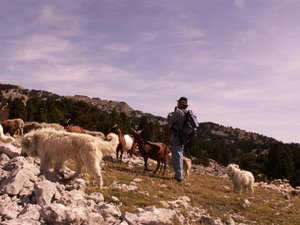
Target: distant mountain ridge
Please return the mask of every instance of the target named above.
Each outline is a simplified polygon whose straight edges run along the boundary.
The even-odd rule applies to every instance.
[[[109,100],[106,100],[98,98],[91,98],[87,96],[82,95],[68,96],[60,96],[56,94],[47,91],[41,90],[27,89],[23,87],[15,85],[9,84],[4,84],[0,83],[0,92],[3,98],[10,99],[21,98],[25,103],[29,98],[36,97],[44,99],[51,98],[57,99],[64,98],[71,99],[77,101],[83,101],[93,105],[97,107],[100,111],[104,111],[109,113],[114,110],[125,113],[128,117],[133,118],[141,118],[142,116],[146,116],[153,120],[158,120],[160,124],[165,124],[167,119],[162,117],[153,115],[149,113],[145,113],[141,111],[132,109],[126,102],[121,102]]]
[[[24,100],[26,102],[29,98],[34,97],[45,98],[60,98],[60,96],[47,91],[39,90],[31,90],[24,88],[21,86],[14,85],[8,84],[4,84],[0,83],[0,87],[1,95],[4,97],[2,98],[11,99],[20,98]]]
[[[135,110],[130,107],[127,103],[123,102],[119,102],[110,100],[106,100],[98,98],[90,98],[87,96],[80,95],[77,95],[73,96],[63,96],[70,99],[81,101],[84,101],[97,107],[101,110],[104,111],[110,112],[114,109],[119,112],[123,112],[127,114],[131,114]]]
[[[253,142],[253,143],[261,145],[268,145],[272,143],[278,143],[279,141],[271,137],[269,137],[259,134],[253,132],[249,132],[238,128],[226,127],[215,123],[209,122],[204,122],[206,123],[201,123],[198,132],[202,135],[200,135],[203,140],[210,141],[214,141],[218,140],[223,139],[226,144],[233,144],[239,141]]]
[[[157,120],[161,124],[166,124],[166,118],[161,117],[153,115],[149,113],[145,113],[141,111],[135,110],[131,107],[125,102],[121,102],[109,100],[105,100],[100,98],[91,98],[87,96],[82,95],[68,96],[60,96],[56,94],[46,91],[42,90],[30,90],[20,86],[8,84],[0,84],[0,93],[2,97],[8,99],[21,98],[25,103],[29,98],[36,97],[44,99],[51,98],[57,99],[64,98],[71,99],[77,101],[83,101],[97,107],[100,111],[104,111],[109,113],[114,110],[125,113],[128,117],[136,119],[145,116],[152,120]],[[228,143],[232,143],[241,140],[252,141],[258,144],[273,143],[278,141],[273,138],[239,129],[240,128],[225,127],[221,125],[215,123],[209,122],[205,122],[200,124],[199,133],[201,133],[201,137],[206,140],[224,139]]]

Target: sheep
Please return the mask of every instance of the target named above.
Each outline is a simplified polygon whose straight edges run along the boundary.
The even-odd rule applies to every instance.
[[[90,135],[67,132],[62,130],[58,131],[52,128],[44,128],[40,129],[34,130],[24,136],[21,141],[21,145],[24,152],[30,156],[40,158],[40,172],[44,173],[48,171],[50,162],[55,160],[54,172],[57,174],[62,174],[62,169],[66,160],[73,159],[75,163],[75,173],[67,179],[73,179],[81,173],[83,165],[88,169],[89,173],[95,177],[101,189],[103,185],[103,183],[100,164],[104,156],[108,156],[113,154],[119,142],[117,135],[112,133],[107,136],[108,141],[100,140],[102,139]]]
[[[130,155],[130,157],[132,157],[133,152],[135,149],[137,145],[137,144],[134,140],[133,136],[126,134],[124,135],[121,130],[117,125],[114,125],[113,130],[118,136],[119,138],[119,144],[116,150],[116,158],[118,161],[119,157],[119,153],[121,153],[120,156],[120,161],[122,162],[123,153],[126,151],[129,151]]]
[[[1,124],[0,125],[0,141],[4,143],[10,143],[14,141],[14,138],[9,136],[6,136],[3,132],[3,128]]]
[[[191,159],[184,156],[183,159],[183,166],[184,174],[185,174],[187,179],[189,178],[191,169],[192,167],[192,163]],[[167,156],[167,162],[170,169],[171,170],[173,170],[172,155],[170,152]]]
[[[18,135],[23,135],[24,121],[22,119],[18,118],[16,119],[10,119],[2,121],[1,124],[3,128],[3,132],[6,133],[8,132],[11,136]]]
[[[143,174],[147,169],[148,171],[148,164],[147,166],[148,158],[158,161],[157,162],[157,166],[153,174],[157,174],[155,173],[160,169],[161,171],[161,169],[160,165],[164,167],[163,171],[162,176],[164,176],[166,168],[167,160],[167,156],[170,151],[168,146],[167,145],[163,143],[146,141],[141,138],[140,135],[143,130],[137,131],[132,128],[134,138],[137,143],[139,151],[141,155],[144,159],[144,169]]]
[[[38,129],[51,127],[57,130],[62,130],[65,128],[61,125],[56,123],[49,123],[41,122],[43,123],[35,122],[25,122],[24,128],[24,132],[25,134],[31,131],[31,130],[35,130]]]

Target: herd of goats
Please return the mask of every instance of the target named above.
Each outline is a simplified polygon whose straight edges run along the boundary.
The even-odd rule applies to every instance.
[[[132,129],[132,134],[123,134],[120,128],[116,124],[112,129],[113,132],[105,136],[102,132],[96,131],[88,131],[79,126],[68,125],[64,128],[61,124],[51,123],[25,122],[21,119],[12,119],[2,121],[0,127],[0,141],[5,142],[18,142],[22,148],[22,154],[40,158],[40,169],[41,173],[45,173],[49,171],[50,162],[54,160],[54,173],[64,178],[63,170],[65,162],[70,159],[74,160],[75,164],[75,173],[66,179],[73,179],[79,175],[82,171],[84,165],[90,174],[94,176],[101,189],[103,185],[101,171],[101,162],[104,157],[108,156],[112,157],[116,154],[116,160],[122,162],[123,153],[127,152],[131,155],[139,153],[144,160],[144,172],[149,169],[147,164],[149,158],[156,161],[157,165],[154,174],[158,173],[159,176],[161,172],[164,177],[167,165],[172,169],[172,155],[169,146],[163,143],[147,141],[142,138],[141,135],[142,130],[139,131]],[[227,173],[232,181],[234,191],[240,193],[243,191],[253,193],[254,177],[250,171],[241,170],[237,164],[229,164],[227,167]],[[183,159],[183,168],[186,178],[188,178],[192,165],[191,160],[185,156]]]
[[[34,157],[40,158],[40,169],[42,173],[48,171],[50,162],[54,160],[54,172],[59,175],[63,176],[62,170],[66,161],[70,159],[74,160],[75,164],[75,174],[66,179],[72,179],[80,174],[83,166],[87,168],[88,172],[94,176],[98,182],[101,189],[103,183],[101,173],[101,162],[104,157],[116,155],[116,160],[122,162],[123,153],[127,152],[130,156],[139,154],[144,160],[144,172],[148,170],[148,159],[156,160],[157,164],[154,174],[158,174],[164,176],[167,165],[172,169],[172,156],[169,146],[163,143],[147,141],[141,137],[142,130],[139,131],[132,129],[132,134],[123,134],[120,128],[116,124],[112,129],[113,132],[105,136],[102,132],[86,130],[79,126],[69,125],[65,126],[55,123],[51,123],[25,122],[20,118],[1,121],[0,130],[0,140],[3,142],[12,142],[18,140],[22,149],[22,154],[28,155]],[[192,164],[190,158],[184,157],[183,165],[186,176],[188,179]]]

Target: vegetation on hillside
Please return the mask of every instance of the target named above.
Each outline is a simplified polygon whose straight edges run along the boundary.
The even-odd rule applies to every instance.
[[[207,165],[209,157],[226,166],[229,163],[233,162],[239,164],[242,169],[249,170],[253,172],[257,180],[261,178],[260,174],[265,174],[264,179],[272,179],[277,178],[290,180],[291,185],[296,186],[300,186],[300,148],[299,144],[286,144],[264,136],[239,130],[239,129],[228,128],[212,123],[201,123],[200,128],[190,143],[186,146],[185,153],[188,157],[194,157],[194,162]],[[154,141],[169,143],[169,126],[145,115],[137,118],[130,118],[123,112],[118,112],[114,110],[110,113],[105,112],[94,106],[83,101],[77,101],[42,92],[36,91],[36,96],[28,96],[28,99],[15,97],[7,99],[0,93],[0,119],[15,118],[21,118],[25,121],[33,121],[65,124],[68,119],[75,125],[79,125],[88,130],[94,130],[101,131],[106,134],[110,133],[112,128],[116,123],[122,129],[123,133],[131,133],[131,128],[140,129],[144,129],[142,134],[144,139]],[[0,91],[14,89],[19,87],[12,85],[0,85]],[[27,89],[21,89],[23,94],[29,93]]]

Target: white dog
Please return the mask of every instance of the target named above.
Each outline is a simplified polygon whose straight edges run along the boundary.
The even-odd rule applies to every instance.
[[[41,174],[49,169],[49,165],[52,160],[55,161],[54,173],[60,173],[66,160],[73,159],[75,163],[75,173],[67,179],[72,179],[78,176],[81,172],[83,164],[87,168],[90,174],[94,176],[102,189],[103,183],[100,164],[103,157],[105,156],[114,154],[119,143],[117,135],[111,133],[107,137],[110,141],[103,140],[98,137],[94,137],[86,134],[72,133],[64,131],[59,131],[52,128],[44,128],[42,129],[34,130],[25,135],[22,139],[21,144],[23,149],[29,156],[41,158],[40,167]]]
[[[0,123],[0,141],[2,141],[4,143],[9,143],[14,141],[14,138],[9,136],[7,136],[4,134],[2,125]]]
[[[253,194],[254,188],[253,190],[254,181],[254,177],[252,173],[248,171],[242,170],[240,170],[239,166],[236,164],[229,164],[227,167],[227,173],[231,179],[234,187],[234,191],[240,193],[243,191],[245,192],[247,191]]]
[[[192,165],[191,159],[188,158],[184,156],[183,159],[183,167],[184,173],[187,179],[189,178]],[[173,170],[172,155],[171,153],[168,153],[167,158],[168,167],[169,167],[171,171]]]

